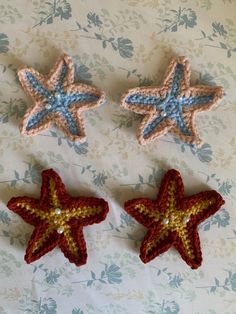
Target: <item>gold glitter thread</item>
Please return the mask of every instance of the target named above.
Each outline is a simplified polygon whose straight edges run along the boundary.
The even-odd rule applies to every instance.
[[[64,235],[68,244],[68,246],[70,250],[73,255],[77,255],[78,253],[78,249],[77,245],[72,236],[71,233],[70,229],[68,225],[65,225],[64,228]]]
[[[63,234],[67,240],[68,246],[71,252],[75,255],[77,255],[77,246],[71,234],[70,228],[67,223],[71,218],[82,218],[82,219],[93,216],[101,212],[103,208],[99,206],[86,206],[79,208],[63,209],[60,203],[56,192],[54,180],[50,179],[49,182],[50,195],[52,202],[53,206],[48,213],[45,212],[33,207],[26,203],[18,203],[17,206],[24,208],[32,214],[33,214],[40,218],[49,224],[48,228],[41,236],[39,240],[35,242],[35,245],[31,253],[35,253],[45,242],[50,237],[51,233],[61,227],[63,228]],[[55,211],[56,207],[61,209],[61,213],[58,215]]]
[[[211,205],[215,203],[215,199],[211,198],[213,199],[208,200],[204,200],[199,203],[198,204],[191,207],[190,209],[186,210],[185,215],[187,214],[188,215],[195,215],[206,209],[209,205]]]
[[[168,228],[166,228],[164,227],[158,237],[159,238],[155,238],[153,241],[148,244],[147,249],[147,253],[149,253],[160,241],[164,239],[164,237],[168,235],[169,231]]]
[[[39,210],[39,209],[31,207],[31,206],[25,203],[18,203],[17,206],[24,208],[31,213],[44,220],[51,224],[52,220],[54,219],[58,221],[59,222],[66,222],[70,220],[72,218],[84,218],[93,216],[99,213],[103,210],[103,208],[99,206],[95,207],[97,206],[82,207],[78,209],[74,208],[70,210],[61,208],[61,214],[59,215],[55,213],[55,208],[52,208],[50,212],[48,213]]]
[[[39,240],[35,242],[34,247],[32,251],[32,253],[36,253],[34,252],[36,251],[42,247],[42,246],[47,240],[55,229],[53,225],[52,225],[47,229],[46,230],[41,236]]]
[[[168,201],[167,203],[169,204],[169,208],[167,209],[174,210],[175,210],[176,206],[175,191],[176,193],[176,183],[175,181],[171,181],[169,186],[168,187]]]
[[[35,245],[32,251],[34,253],[45,243],[53,231],[56,231],[59,227],[63,227],[64,231],[63,233],[68,243],[69,248],[72,253],[76,255],[77,253],[77,248],[76,244],[71,235],[70,228],[66,223],[72,218],[84,218],[93,216],[99,213],[103,210],[100,206],[96,207],[96,206],[83,207],[78,209],[74,208],[70,210],[66,209],[67,210],[62,210],[60,215],[56,214],[53,207],[50,212],[46,213],[25,203],[18,203],[17,206],[24,208],[31,213],[35,215],[48,223],[49,225],[48,229],[41,236],[39,240],[35,242]],[[59,205],[55,201],[55,206]]]
[[[58,198],[56,189],[55,188],[55,183],[53,179],[51,177],[49,180],[50,195],[52,202],[53,205],[56,209],[57,207],[60,208],[61,206],[61,205]]]
[[[190,258],[194,259],[193,249],[190,245],[190,241],[187,233],[186,222],[183,221],[184,217],[194,215],[194,216],[204,210],[210,205],[216,201],[214,199],[204,200],[197,204],[193,206],[189,209],[184,211],[177,211],[175,207],[176,205],[175,195],[176,189],[176,184],[173,180],[168,188],[168,195],[169,197],[167,202],[168,208],[164,215],[156,212],[150,211],[150,209],[145,206],[141,204],[135,206],[135,209],[138,209],[140,213],[143,213],[149,217],[153,218],[157,221],[161,219],[168,219],[169,223],[167,225],[163,225],[163,227],[158,237],[149,244],[147,248],[147,252],[150,252],[167,234],[168,236],[169,231],[176,231],[183,244],[185,251]]]
[[[31,207],[29,204],[25,203],[17,203],[17,205],[18,207],[26,209],[26,210],[32,214],[34,214],[38,217],[44,220],[48,218],[46,217],[50,214],[44,212],[37,208]]]
[[[65,209],[65,218],[63,219],[67,220],[71,218],[85,218],[89,217],[94,216],[99,213],[102,212],[103,208],[99,206],[92,206],[86,207],[87,206],[79,208],[73,208],[69,210]]]
[[[154,221],[159,221],[160,217],[160,214],[157,212],[153,211],[152,212],[149,208],[142,204],[139,204],[135,206],[135,210],[136,209],[142,214],[144,214],[150,218],[154,218],[156,220]]]
[[[142,213],[146,215],[150,218],[154,218],[156,222],[157,221],[165,217],[163,216],[166,216],[161,213],[154,211],[150,210],[149,208],[142,204],[137,204],[135,207],[135,209],[139,210],[140,213],[142,214]],[[174,195],[176,190],[176,185],[175,181],[172,181],[170,184],[169,188],[168,186],[169,193],[169,197],[167,203],[168,205],[169,203],[169,207],[167,210],[168,212],[170,208],[171,209],[174,210],[175,208],[176,203]]]
[[[187,234],[187,230],[186,226],[182,226],[175,229],[177,230],[178,235],[182,242],[185,249],[185,251],[190,258],[193,259],[194,259],[194,252],[192,246],[191,248],[191,243],[189,239]]]
[[[176,228],[178,235],[181,239],[186,252],[190,258],[194,259],[193,248],[191,247],[191,243],[189,239],[188,238],[186,225],[183,222],[182,225]],[[199,204],[195,205],[188,210],[187,210],[185,215],[196,215],[207,208],[207,207],[215,202],[214,198],[209,200],[201,201]]]

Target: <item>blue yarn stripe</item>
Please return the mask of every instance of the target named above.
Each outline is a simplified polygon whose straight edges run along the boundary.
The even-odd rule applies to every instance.
[[[68,106],[74,103],[78,102],[76,103],[84,102],[88,103],[97,101],[99,98],[99,96],[94,95],[86,93],[72,93],[72,94],[65,96],[65,100],[64,101],[66,106]]]
[[[31,73],[30,72],[26,72],[25,75],[28,82],[31,86],[35,92],[36,92],[42,96],[48,99],[51,94],[46,88],[42,86],[35,76]]]
[[[190,136],[191,134],[191,133],[187,127],[182,115],[182,112],[178,114],[177,113],[174,120],[175,120],[177,125],[180,129],[183,134],[187,136]]]
[[[59,110],[55,108],[53,109],[47,110],[43,110],[39,112],[29,120],[27,125],[26,128],[28,130],[33,129],[33,128],[38,126],[38,124],[42,122],[45,117],[46,117],[48,113],[53,112],[57,112],[61,114],[66,121],[69,128],[72,134],[78,135],[79,133],[75,122],[74,119],[69,111],[65,108],[60,108],[60,110]]]
[[[149,124],[144,130],[143,133],[144,138],[150,137],[149,136],[158,125],[166,118],[168,118],[169,117],[164,117],[158,116],[151,122]],[[184,135],[191,135],[190,131],[188,129],[182,116],[182,114],[177,114],[179,115],[175,115],[174,119],[176,122],[181,131]]]
[[[161,100],[160,97],[155,96],[151,96],[140,94],[133,94],[129,96],[128,95],[125,99],[125,102],[129,104],[138,104],[155,105]]]
[[[68,68],[65,62],[63,62],[63,64],[60,75],[59,79],[55,87],[55,91],[59,92],[63,87],[63,85],[65,78],[68,73]]]
[[[70,130],[73,130],[73,134],[78,134],[78,130],[74,121],[70,113],[66,108],[67,108],[72,104],[76,102],[91,102],[96,101],[100,98],[99,97],[91,94],[85,93],[78,93],[62,97],[61,102],[61,104],[56,103],[55,100],[49,101],[47,102],[53,107],[50,109],[44,109],[41,111],[37,113],[29,120],[27,125],[26,128],[27,130],[31,129],[35,127],[46,117],[48,113],[53,112],[57,112],[61,113],[67,122],[68,126]],[[68,120],[64,113],[68,114],[69,117]]]
[[[158,107],[158,105],[162,105],[162,102],[166,101],[164,100],[166,99],[162,99],[155,96],[150,96],[135,94],[129,96],[125,99],[126,103],[133,104],[141,104],[154,105]],[[183,98],[178,100],[178,103],[182,105],[183,106],[188,106],[201,104],[205,104],[213,100],[214,96],[215,95],[206,95],[202,96],[196,96],[198,97],[191,96],[188,98]]]
[[[158,125],[159,124],[166,118],[164,117],[159,116],[157,117],[147,125],[148,126],[144,129],[143,134],[144,138],[147,138]]]
[[[45,118],[48,113],[48,111],[47,110],[43,110],[39,112],[30,119],[29,120],[26,127],[26,130],[29,130],[35,127],[37,127],[37,126],[39,123],[40,122]]]
[[[73,117],[70,112],[70,111],[64,108],[61,108],[60,113],[64,116],[62,117],[66,120],[67,124],[68,127],[71,133],[75,135],[79,135],[79,131]]]
[[[173,73],[171,86],[169,91],[165,98],[161,98],[157,96],[154,96],[146,94],[133,94],[126,97],[125,101],[129,104],[137,105],[141,104],[152,105],[162,112],[166,114],[165,116],[159,115],[150,122],[146,127],[143,132],[143,137],[148,138],[155,129],[163,120],[168,118],[173,120],[184,135],[189,136],[193,133],[189,130],[183,117],[182,111],[184,107],[190,107],[196,105],[202,105],[206,104],[210,102],[214,99],[214,93],[206,95],[198,96],[191,96],[187,98],[185,97],[178,98],[181,92],[181,84],[184,77],[184,64],[177,64],[175,68]]]
[[[177,64],[175,68],[174,74],[173,76],[171,88],[171,92],[170,93],[175,96],[179,95],[180,94],[181,84],[182,81],[184,76],[184,66],[181,64]]]
[[[31,72],[26,72],[25,75],[26,79],[31,86],[35,93],[40,95],[46,99],[49,106],[48,110],[46,107],[42,110],[29,119],[28,124],[27,122],[26,131],[37,127],[41,124],[48,114],[53,113],[58,113],[65,119],[67,126],[71,133],[75,135],[79,135],[79,131],[75,121],[70,111],[68,110],[70,105],[77,103],[89,103],[98,101],[99,97],[95,95],[87,93],[72,93],[68,95],[63,91],[63,85],[65,78],[68,73],[68,67],[64,61],[60,72],[58,81],[55,87],[54,91],[48,91]],[[54,94],[55,92],[59,93],[60,97]]]
[[[193,97],[192,96],[188,98],[184,98],[181,100],[179,100],[179,103],[183,106],[189,106],[201,104],[206,104],[214,99],[214,94],[210,95],[208,95]]]

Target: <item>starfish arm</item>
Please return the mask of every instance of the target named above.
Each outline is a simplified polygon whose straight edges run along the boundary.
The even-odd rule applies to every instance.
[[[189,217],[189,221],[181,228],[176,228],[176,237],[175,246],[185,261],[189,265],[194,269],[198,268],[201,264],[202,260],[202,256],[199,237],[197,230],[198,225],[207,218],[215,213],[224,203],[224,201],[220,195],[220,194],[215,191],[207,191],[205,192],[201,192],[190,197],[184,198],[181,203],[179,207],[185,216]]]
[[[173,121],[170,119],[154,114],[150,115],[146,115],[143,119],[139,127],[137,132],[137,136],[139,141],[139,143],[143,145],[152,141],[157,137],[165,134],[171,129],[173,125]]]
[[[165,98],[165,92],[162,88],[154,87],[140,87],[132,89],[131,89],[121,97],[121,104],[124,108],[139,114],[152,113],[156,113],[156,107],[155,107],[160,101],[161,103],[162,98]]]
[[[27,247],[25,256],[25,260],[27,263],[31,263],[55,248],[58,244],[60,236],[56,231],[54,227],[55,226],[50,226],[47,224],[40,224],[34,230],[30,239]]]
[[[31,96],[35,103],[33,106],[29,107],[27,111],[24,116],[22,123],[20,127],[21,133],[25,135],[34,135],[46,129],[51,125],[52,121],[52,113],[44,107],[45,105],[50,102],[51,92],[47,83],[44,77],[32,68],[24,68],[18,71],[18,75],[21,83],[25,91]]]
[[[196,128],[194,116],[195,116],[195,112],[193,111],[186,111],[178,118],[179,124],[178,126],[177,123],[174,124],[170,131],[173,135],[180,139],[184,142],[191,144],[201,145],[202,141],[199,136],[198,132]],[[180,128],[180,124],[181,122],[181,126]]]
[[[164,211],[168,203],[168,207],[172,207],[175,208],[176,204],[183,198],[184,194],[184,187],[182,179],[180,174],[177,170],[173,169],[169,169],[171,170],[168,170],[161,182],[159,192],[157,197],[159,206],[159,210]]]
[[[53,122],[73,141],[80,140],[81,142],[86,140],[85,133],[85,129],[83,119],[79,116],[79,112],[83,110],[87,110],[98,106],[104,102],[105,97],[105,93],[100,93],[100,96],[96,96],[99,94],[83,94],[72,94],[68,96],[65,96],[65,102],[66,106],[60,108],[59,112],[57,107],[50,109],[42,108],[42,111],[37,105],[34,107],[29,109],[24,118],[21,128],[21,133],[27,135],[35,135],[49,128]],[[72,105],[70,109],[65,107]]]
[[[217,212],[224,203],[223,199],[219,193],[213,190],[202,192],[201,192],[192,196],[183,199],[180,206],[183,211],[191,218],[189,225],[197,225],[209,217]]]
[[[195,87],[191,87],[185,91],[185,95],[178,101],[181,108],[182,106],[182,112],[180,112],[174,116],[175,120],[175,124],[170,132],[179,138],[183,141],[192,144],[200,144],[201,142],[198,133],[196,129],[195,120],[195,115],[197,112],[209,110],[219,102],[223,98],[223,88],[219,87],[197,86]]]
[[[22,123],[20,129],[22,134],[27,135],[35,135],[49,128],[52,123],[52,113],[36,105],[37,106],[29,108],[25,115]]]
[[[191,128],[191,123],[193,120],[193,118],[191,118],[187,119],[188,114],[183,114],[181,111],[176,114],[174,118],[175,122],[176,129],[177,128],[178,128],[180,133],[184,136],[192,136],[194,134],[194,130],[192,129]]]
[[[159,220],[159,215],[156,208],[155,204],[152,200],[145,198],[140,198],[131,200],[125,202],[124,207],[125,211],[133,217],[140,223],[144,225],[145,227],[149,228],[154,222]]]
[[[66,88],[65,105],[68,106],[72,106],[80,110],[87,110],[100,106],[105,100],[105,93],[100,91],[100,90],[95,87],[80,83],[81,84],[73,84],[69,86]]]
[[[190,78],[191,72],[189,63],[187,58],[185,57],[180,56],[172,60],[167,69],[165,77],[163,84],[165,88],[169,91],[169,93],[176,97],[180,95],[186,90],[189,88]]]
[[[72,108],[71,110],[62,110],[66,114],[62,115],[58,113],[55,114],[55,123],[60,130],[72,141],[74,142],[78,141],[81,143],[85,142],[86,140],[85,127],[84,120],[76,108]]]
[[[206,111],[211,109],[216,106],[223,97],[224,95],[224,91],[222,87],[218,86],[193,86],[195,87],[190,87],[183,97],[179,100],[179,101],[183,103],[183,110],[186,111],[190,110],[193,111],[197,112]]]
[[[74,67],[72,59],[66,54],[63,54],[57,61],[53,68],[50,72],[49,74],[48,85],[49,85],[51,90],[58,92],[62,91],[65,89],[74,82]]]
[[[62,206],[62,202],[68,202],[70,198],[66,190],[65,186],[60,177],[53,169],[47,169],[42,172],[42,183],[41,188],[40,203],[43,208],[44,204],[48,204],[47,206],[56,208],[57,207],[61,208],[60,207]]]
[[[198,234],[197,227],[188,230],[184,228],[178,233],[177,231],[176,238],[174,244],[175,248],[177,249],[180,254],[182,258],[192,269],[197,269],[200,265],[201,267],[202,259],[202,255],[199,236]]]
[[[92,216],[92,221],[85,214],[85,221],[82,220],[84,226],[85,225],[90,224],[97,223],[103,220],[106,216],[109,210],[108,203],[103,199],[92,197],[71,197],[67,192],[65,186],[60,177],[53,169],[47,169],[42,172],[42,180],[41,195],[40,199],[42,204],[49,202],[51,206],[55,208],[60,207],[67,209],[69,215],[72,210],[74,210],[75,215],[73,215],[74,218],[80,218],[81,213],[78,214],[78,217],[76,215],[76,210],[80,208],[95,208],[93,209],[99,208],[99,214],[97,217],[96,212],[92,215],[93,211],[94,210],[88,211],[88,215],[90,212]]]
[[[174,127],[169,131],[183,141],[192,144],[202,144],[200,138],[196,129],[195,120],[195,115],[197,112],[209,110],[218,103],[223,96],[223,89],[220,87],[191,87],[187,93],[188,94],[186,98],[184,97],[178,101],[182,104],[183,108],[182,114],[181,112],[177,115],[175,115],[175,123]]]
[[[163,253],[169,249],[172,246],[173,242],[172,235],[168,230],[164,228],[159,224],[154,227],[148,230],[148,231],[141,245],[140,252],[140,256],[141,260],[145,263],[147,263],[159,255]]]
[[[81,117],[80,116],[75,107],[70,110],[68,110],[64,108],[62,108],[60,112],[55,114],[56,118],[55,121],[58,126],[58,128],[62,130],[69,138],[74,140],[79,138],[82,142],[82,136],[85,140],[85,130],[83,118]]]
[[[70,200],[65,207],[66,208],[66,216],[70,219],[78,219],[79,223],[84,226],[90,225],[95,223],[99,223],[105,219],[109,210],[109,207],[107,202],[103,199],[96,198],[92,197],[80,197],[76,198],[71,198]]]
[[[40,205],[38,200],[28,197],[14,197],[9,200],[7,206],[8,208],[20,216],[26,222],[30,224],[35,226],[39,224],[39,221],[43,222],[46,218],[45,212],[41,209]]]
[[[80,266],[85,264],[87,260],[87,257],[86,242],[85,242],[82,230],[82,226],[79,226],[72,220],[69,227],[65,229],[63,237],[61,237],[59,244],[59,246],[66,258],[68,258],[70,262],[75,264],[76,266]]]
[[[48,99],[50,97],[51,93],[45,77],[38,72],[34,69],[30,67],[22,67],[17,72],[19,80],[22,86],[25,91],[34,101],[38,103],[42,103]]]
[[[36,107],[29,109],[24,118],[21,127],[21,133],[30,136],[35,135],[39,133],[48,129],[53,123],[73,141],[80,140],[81,142],[86,140],[85,129],[83,120],[80,116],[76,108],[69,110],[65,108],[61,108],[59,113],[56,109],[54,110],[45,110],[37,111]]]

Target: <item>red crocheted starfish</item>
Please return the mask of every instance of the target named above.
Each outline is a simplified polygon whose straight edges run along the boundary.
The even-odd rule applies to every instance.
[[[201,264],[202,260],[202,256],[197,226],[204,220],[215,213],[225,203],[220,194],[213,190],[198,193],[189,197],[184,197],[184,186],[179,172],[173,169],[167,172],[161,184],[157,200],[153,201],[146,198],[141,198],[130,200],[125,203],[125,210],[139,222],[149,229],[140,247],[140,258],[145,264],[157,256],[166,251],[173,245],[179,252],[184,261],[194,269],[198,268]]]
[[[53,169],[49,169],[42,172],[42,183],[40,200],[25,196],[13,198],[7,204],[8,208],[18,214],[28,223],[35,226],[33,233],[27,247],[25,257],[26,262],[30,263],[36,260],[53,249],[58,245],[70,262],[80,266],[86,263],[87,258],[86,245],[82,231],[83,227],[89,225],[103,221],[108,213],[108,203],[102,199],[90,197],[72,197],[68,194],[62,181],[58,174]]]

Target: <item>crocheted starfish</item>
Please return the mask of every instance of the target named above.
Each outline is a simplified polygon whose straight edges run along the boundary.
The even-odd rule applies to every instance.
[[[194,269],[198,268],[201,264],[202,260],[202,256],[199,237],[197,229],[198,224],[216,212],[224,203],[222,197],[215,190],[202,192],[189,197],[184,198],[184,186],[179,172],[172,169],[167,172],[161,184],[157,200],[153,201],[146,198],[141,198],[130,200],[125,203],[125,210],[139,222],[149,229],[142,243],[140,251],[140,258],[145,264],[157,256],[166,251],[173,245],[179,252],[184,261]]]
[[[52,124],[56,124],[68,137],[70,140],[84,142],[86,139],[84,124],[81,114],[84,110],[95,108],[104,102],[105,95],[96,88],[85,84],[74,84],[74,67],[71,58],[65,54],[60,57],[48,76],[43,76],[31,67],[23,67],[18,72],[19,79],[26,93],[30,95],[34,102],[34,105],[27,110],[20,128],[22,134],[30,136],[35,135],[49,128]]]
[[[82,231],[83,227],[89,225],[103,221],[107,215],[108,209],[108,205],[106,201],[102,199],[90,197],[72,197],[68,194],[62,181],[58,174],[51,169],[42,172],[42,183],[40,200],[25,196],[13,198],[7,204],[8,208],[18,214],[28,223],[36,227],[35,228],[27,247],[25,257],[26,262],[30,263],[38,259],[45,254],[53,249],[58,245],[64,254],[70,261],[78,266],[85,264],[87,259],[86,245]]]
[[[209,110],[218,103],[224,94],[223,88],[215,86],[194,86],[190,87],[190,76],[191,72],[189,63],[186,57],[178,57],[172,60],[167,70],[165,78],[162,87],[140,87],[128,90],[123,96],[120,104],[125,108],[134,112],[145,115],[138,130],[138,139],[140,144],[145,144],[169,132],[173,133],[177,137],[186,142],[199,144],[201,143],[194,122],[194,117],[197,112]]]

